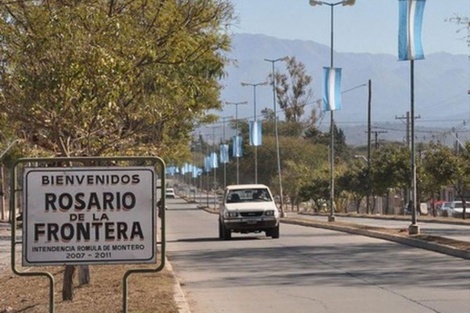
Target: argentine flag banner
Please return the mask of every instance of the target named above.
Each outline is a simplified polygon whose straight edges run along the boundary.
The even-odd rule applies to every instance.
[[[213,170],[214,169],[218,168],[218,159],[217,154],[218,153],[215,152],[211,153],[210,158],[210,166]]]
[[[250,145],[253,146],[261,146],[262,142],[262,126],[261,121],[251,121],[249,125],[250,139]]]
[[[196,178],[201,174],[202,170],[199,168],[195,166],[193,166],[192,171],[192,178]]]
[[[323,102],[322,111],[333,111],[341,109],[341,68],[337,68],[323,67]]]
[[[421,37],[423,17],[424,9],[426,0],[399,0],[399,29],[398,48],[399,60],[415,60],[424,59],[424,54],[421,41]]]
[[[226,144],[221,144],[220,147],[220,162],[223,163],[229,163],[229,146]]]
[[[233,136],[232,139],[232,156],[237,158],[242,156],[242,137],[238,135],[239,136]]]
[[[204,168],[205,172],[210,172],[211,168],[211,157],[209,156],[205,156],[204,161]]]

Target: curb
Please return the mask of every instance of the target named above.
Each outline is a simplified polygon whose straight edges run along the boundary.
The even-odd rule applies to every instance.
[[[191,313],[190,309],[183,291],[181,287],[181,285],[171,264],[167,258],[165,262],[165,266],[173,275],[173,276],[175,283],[173,288],[174,292],[174,300],[178,308],[178,312],[181,313]]]

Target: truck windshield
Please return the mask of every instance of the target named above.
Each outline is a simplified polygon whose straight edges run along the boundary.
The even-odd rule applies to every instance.
[[[227,196],[226,201],[227,203],[246,202],[261,201],[259,202],[266,201],[272,201],[269,191],[265,188],[257,188],[255,189],[244,189],[230,190]]]

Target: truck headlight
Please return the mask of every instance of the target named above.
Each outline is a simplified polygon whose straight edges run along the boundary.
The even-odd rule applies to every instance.
[[[274,216],[275,215],[275,211],[273,210],[267,210],[265,213],[266,216]]]
[[[230,218],[234,218],[238,216],[238,213],[236,212],[230,212],[226,211],[225,214],[226,217]]]

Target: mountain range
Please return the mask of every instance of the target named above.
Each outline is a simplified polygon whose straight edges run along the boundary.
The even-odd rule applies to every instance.
[[[367,114],[369,98],[368,82],[371,81],[371,117],[374,134],[380,134],[380,139],[393,140],[403,140],[406,136],[405,116],[410,110],[410,97],[411,73],[409,61],[399,61],[394,51],[389,54],[346,53],[334,51],[334,67],[342,67],[342,109],[334,112],[335,123],[345,132],[347,142],[352,145],[366,144]],[[330,47],[311,41],[281,39],[260,34],[233,34],[232,39],[232,50],[227,55],[231,62],[226,69],[226,77],[221,80],[223,87],[221,96],[224,102],[235,102],[248,101],[248,105],[238,105],[238,119],[252,119],[254,114],[259,114],[263,108],[273,108],[272,86],[241,86],[242,82],[253,84],[264,82],[272,71],[272,63],[263,59],[276,59],[286,56],[293,56],[305,65],[307,74],[314,78],[311,86],[314,95],[305,111],[307,115],[312,109],[316,109],[319,116],[318,127],[328,129],[330,122],[329,112],[322,114],[318,99],[321,99],[322,68],[330,66]],[[466,120],[470,120],[470,103],[469,99],[470,79],[470,60],[468,55],[457,55],[446,53],[434,53],[414,62],[414,102],[416,127],[418,139],[428,140],[432,138],[446,141],[460,131],[460,140],[466,140]],[[221,116],[236,116],[236,105],[225,105],[222,112],[216,113]],[[285,65],[281,62],[275,62],[276,71],[286,72]],[[278,111],[279,118],[283,120],[283,113]],[[256,112],[253,106],[256,100]]]

